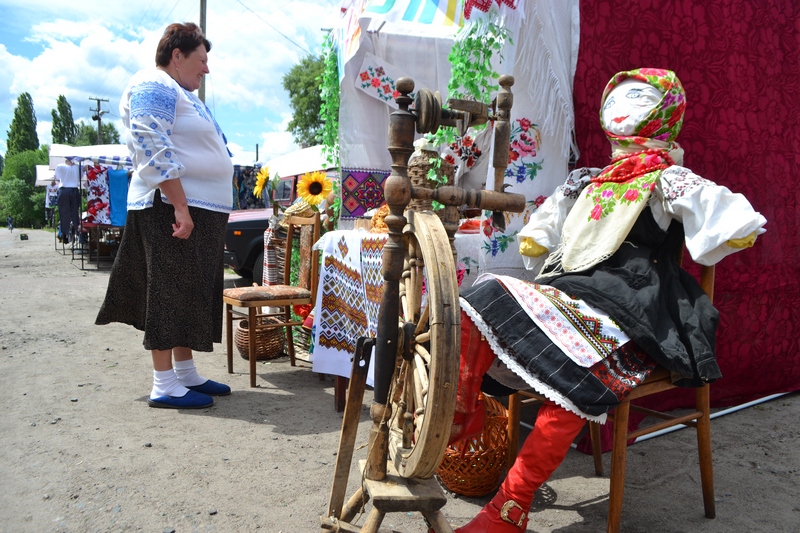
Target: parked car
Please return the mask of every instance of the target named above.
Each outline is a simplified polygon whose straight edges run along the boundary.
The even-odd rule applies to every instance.
[[[224,263],[238,275],[252,279],[260,285],[263,275],[263,234],[269,225],[270,219],[273,215],[273,207],[261,209],[236,210],[230,213],[225,238]],[[328,167],[329,163],[322,154],[322,146],[314,146],[279,156],[264,163],[270,170],[270,175],[278,174],[281,178],[272,193],[273,202],[285,209],[297,199],[297,181],[303,173],[319,170],[325,170],[331,178],[336,179],[336,170]]]
[[[263,246],[264,232],[269,226],[272,208],[240,210],[230,212],[225,238],[224,264],[241,277],[253,279],[256,283],[261,284],[263,273],[264,247]]]

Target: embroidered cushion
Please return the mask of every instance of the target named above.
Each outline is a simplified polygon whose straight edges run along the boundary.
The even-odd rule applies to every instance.
[[[242,287],[225,289],[222,294],[226,297],[242,301],[277,300],[310,298],[311,294],[310,290],[298,287],[283,285],[273,285],[271,286],[260,286]]]

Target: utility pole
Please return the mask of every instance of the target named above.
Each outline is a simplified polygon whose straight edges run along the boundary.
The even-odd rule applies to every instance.
[[[200,27],[204,35],[206,34],[206,0],[200,0]],[[202,77],[198,93],[198,96],[201,101],[205,103],[205,76]]]
[[[102,109],[101,111],[100,102],[107,102],[110,100],[94,97],[90,97],[89,100],[94,100],[96,103],[96,108],[88,108],[95,113],[92,117],[92,120],[96,120],[98,124],[97,126],[98,130],[98,138],[97,145],[103,144],[102,139],[102,121],[101,116],[106,113]]]

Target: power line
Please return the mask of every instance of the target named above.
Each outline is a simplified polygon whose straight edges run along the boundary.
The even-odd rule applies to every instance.
[[[247,6],[240,0],[237,0],[243,7],[252,13],[280,35],[296,46],[302,50],[308,55],[312,55],[310,51],[305,48],[297,43],[286,35],[281,32],[271,24],[264,19],[257,13]]]

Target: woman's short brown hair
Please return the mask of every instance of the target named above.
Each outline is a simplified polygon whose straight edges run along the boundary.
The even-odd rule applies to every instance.
[[[166,28],[162,37],[159,42],[156,53],[156,66],[167,67],[171,60],[173,50],[177,48],[182,53],[187,56],[201,45],[204,45],[207,53],[211,50],[211,44],[205,37],[201,29],[194,23],[189,22],[184,24],[178,23],[171,24]]]

